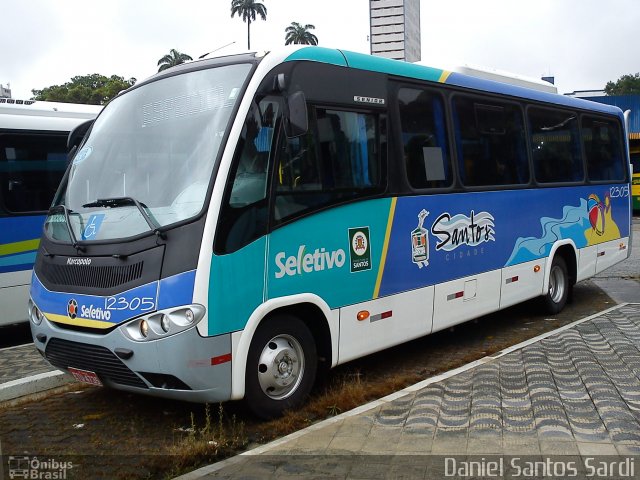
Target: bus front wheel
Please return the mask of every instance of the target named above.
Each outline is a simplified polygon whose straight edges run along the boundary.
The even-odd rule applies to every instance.
[[[255,333],[248,354],[245,382],[245,402],[253,413],[264,419],[270,419],[281,415],[286,410],[294,408],[302,404],[308,395],[314,383],[317,369],[317,353],[313,336],[304,323],[294,316],[288,315],[280,315],[259,326]]]
[[[555,256],[552,262],[550,273],[547,293],[543,297],[543,304],[546,312],[553,315],[559,313],[564,307],[568,299],[571,287],[565,260],[559,256]]]

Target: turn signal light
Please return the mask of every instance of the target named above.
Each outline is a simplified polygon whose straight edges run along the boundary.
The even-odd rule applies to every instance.
[[[541,268],[539,265],[535,265],[534,268],[534,272],[536,273],[540,272]]]
[[[357,320],[359,321],[363,321],[369,318],[370,314],[369,312],[365,310],[366,311],[361,311],[357,313]]]

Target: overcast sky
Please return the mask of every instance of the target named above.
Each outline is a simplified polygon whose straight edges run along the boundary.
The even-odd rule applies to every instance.
[[[1,0],[0,6],[0,46],[0,85],[10,83],[13,98],[31,98],[31,90],[64,83],[74,76],[97,73],[141,80],[157,72],[157,61],[172,48],[195,57],[232,42],[236,42],[218,52],[228,54],[246,50],[246,25],[239,17],[230,18],[230,0]],[[422,60],[434,66],[461,64],[481,65],[533,77],[554,75],[560,93],[603,88],[608,80],[617,80],[621,75],[640,71],[639,50],[640,1],[634,0],[421,0]],[[252,50],[270,50],[284,44],[284,30],[292,21],[314,24],[320,45],[369,53],[369,0],[261,0],[267,8],[267,22],[259,20],[251,25]]]

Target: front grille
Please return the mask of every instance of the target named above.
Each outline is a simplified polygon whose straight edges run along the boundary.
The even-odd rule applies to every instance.
[[[52,365],[64,370],[70,367],[90,371],[96,373],[102,382],[141,388],[148,388],[146,384],[109,350],[103,347],[64,340],[53,337],[46,346],[45,357]]]
[[[57,285],[96,288],[113,288],[139,279],[142,275],[144,262],[141,261],[130,265],[112,266],[63,265],[44,263],[42,265],[42,275],[51,283]]]

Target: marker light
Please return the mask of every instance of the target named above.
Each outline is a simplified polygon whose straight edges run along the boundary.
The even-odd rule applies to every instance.
[[[357,320],[359,321],[363,321],[369,318],[370,314],[369,312],[365,310],[366,311],[361,311],[357,313]]]
[[[540,272],[541,268],[539,265],[535,265],[534,268],[534,272],[536,273]]]

